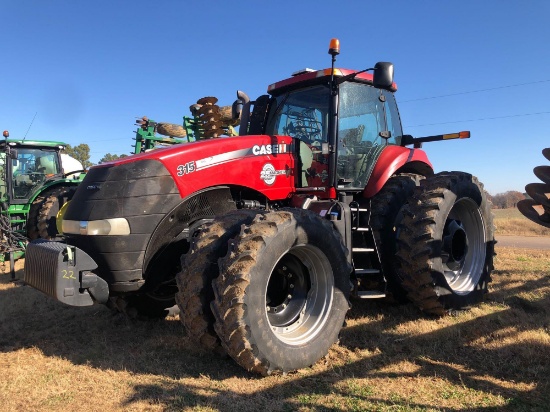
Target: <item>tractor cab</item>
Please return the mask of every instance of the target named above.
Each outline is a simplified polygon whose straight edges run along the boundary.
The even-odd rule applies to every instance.
[[[393,66],[388,63],[378,63],[374,69],[374,74],[343,69],[331,68],[317,71],[306,69],[293,74],[291,78],[270,85],[268,89],[269,96],[256,100],[247,134],[258,127],[253,123],[259,119],[262,123],[261,132],[268,135],[286,135],[296,139],[301,164],[297,184],[301,188],[325,188],[330,187],[351,192],[364,190],[374,167],[382,152],[389,145],[400,146],[403,134],[394,93],[397,89],[393,81]],[[262,111],[267,115],[257,116]]]
[[[15,140],[11,139],[0,142],[0,163],[2,170],[0,174],[0,197],[12,204],[26,204],[35,193],[42,188],[46,180],[54,176],[59,176],[62,172],[59,151],[64,147],[64,143],[54,142],[46,142]]]
[[[265,135],[288,135],[299,140],[300,147],[299,151],[302,163],[302,177],[300,186],[307,187],[318,186],[322,187],[331,186],[348,190],[363,190],[375,163],[384,148],[389,145],[401,145],[402,129],[393,91],[374,87],[371,75],[361,74],[351,78],[345,78],[355,73],[349,70],[335,69],[333,77],[330,69],[310,73],[300,74],[293,78],[271,86],[271,92],[274,97],[270,105],[265,128]],[[330,117],[332,93],[336,93],[336,133],[331,137]],[[335,163],[335,182],[331,176],[331,153]],[[336,90],[332,90],[331,76],[335,85]]]

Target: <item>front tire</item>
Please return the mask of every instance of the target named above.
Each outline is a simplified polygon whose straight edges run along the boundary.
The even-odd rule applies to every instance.
[[[482,184],[472,175],[460,172],[444,172],[425,179],[415,191],[404,211],[397,243],[400,275],[403,279],[403,287],[407,290],[409,298],[426,313],[440,315],[450,310],[459,310],[481,301],[487,289],[493,267],[494,245],[494,229],[491,210],[491,204],[486,197]]]
[[[176,277],[179,291],[176,295],[176,301],[180,309],[180,319],[184,325],[189,338],[199,343],[206,349],[216,351],[223,351],[219,339],[214,330],[214,316],[210,308],[210,304],[214,297],[212,286],[212,281],[218,277],[219,273],[218,259],[226,255],[228,247],[228,241],[238,234],[243,224],[250,224],[256,215],[262,212],[255,210],[237,210],[226,214],[201,227],[200,233],[192,240],[188,253],[181,257],[182,270]]]
[[[234,239],[226,257],[220,260],[220,275],[213,283],[215,298],[211,305],[216,321],[214,326],[224,348],[233,359],[247,370],[265,375],[277,371],[286,372],[309,366],[328,353],[329,348],[337,339],[349,306],[350,279],[351,267],[346,258],[346,250],[339,235],[330,222],[309,211],[288,209],[259,216]]]

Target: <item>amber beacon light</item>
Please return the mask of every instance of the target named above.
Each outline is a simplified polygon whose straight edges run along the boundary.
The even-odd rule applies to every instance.
[[[340,54],[340,43],[338,39],[336,38],[332,38],[330,41],[328,53],[333,56]]]

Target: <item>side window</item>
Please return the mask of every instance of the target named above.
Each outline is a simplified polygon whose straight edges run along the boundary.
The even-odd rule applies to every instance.
[[[297,187],[325,187],[328,183],[328,155],[322,153],[322,143],[327,142],[328,138],[327,124],[328,120],[328,108],[330,100],[330,89],[323,85],[302,89],[277,97],[277,105],[272,105],[266,128],[266,134],[284,135],[299,139],[297,145],[299,160],[297,164],[296,183]]]
[[[52,175],[58,173],[57,166],[56,158],[54,153],[50,152],[48,153],[44,153],[39,157],[36,158],[36,171],[43,174],[48,175]]]
[[[385,130],[385,125],[383,107],[383,103],[379,98],[378,89],[355,83],[348,83],[341,88],[340,95],[339,122],[339,150],[342,154],[351,153],[365,153],[371,148],[383,144],[383,142],[379,135],[380,130]]]
[[[319,144],[327,141],[327,116],[329,100],[329,89],[324,86],[316,86],[309,88],[300,90],[284,95],[277,97],[277,103],[276,107],[272,106],[266,128],[266,134],[285,135],[290,136],[301,140],[311,145]]]
[[[281,114],[276,134],[289,136],[297,138],[307,143],[319,142],[323,140],[323,133],[322,114],[320,110],[313,108],[304,108],[291,105],[286,105]]]

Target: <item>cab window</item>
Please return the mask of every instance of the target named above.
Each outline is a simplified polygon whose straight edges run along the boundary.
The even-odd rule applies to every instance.
[[[291,136],[296,139],[297,151],[299,158],[295,184],[299,187],[325,187],[328,183],[328,155],[322,153],[322,143],[328,142],[328,109],[330,101],[330,90],[327,86],[321,85],[290,92],[276,98],[276,104],[272,104],[266,129],[266,134]]]
[[[272,113],[269,114],[269,120],[266,129],[266,134],[277,135],[285,135],[297,138],[309,144],[319,144],[327,141],[327,131],[328,109],[330,94],[329,88],[325,86],[317,86],[309,88],[303,89],[296,91],[277,97],[277,102],[272,107]]]
[[[13,161],[12,167],[13,195],[13,199],[26,199],[48,178],[56,174],[60,173],[60,168],[56,152],[38,149],[19,148],[18,151],[17,159]]]

